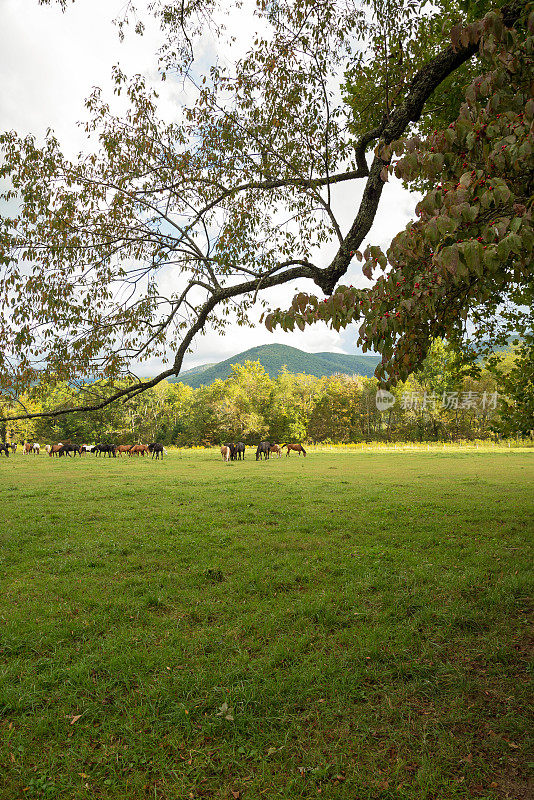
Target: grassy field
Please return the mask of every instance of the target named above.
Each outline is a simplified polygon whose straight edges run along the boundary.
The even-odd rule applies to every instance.
[[[462,798],[525,800],[533,795],[528,776],[528,670],[533,643],[529,603],[534,521],[534,451],[446,452],[435,449],[428,452],[326,452],[256,464],[250,451],[245,462],[225,465],[216,451],[173,453],[161,463],[140,459],[0,457],[0,798],[88,798],[172,800],[180,798],[333,798],[347,800],[412,800]]]

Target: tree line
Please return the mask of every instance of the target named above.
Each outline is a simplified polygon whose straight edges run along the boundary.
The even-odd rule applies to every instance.
[[[164,381],[122,405],[114,404],[92,413],[77,413],[15,421],[8,430],[0,430],[0,437],[20,440],[93,442],[111,440],[116,444],[153,441],[180,446],[209,446],[228,441],[242,441],[251,446],[264,439],[279,442],[358,442],[368,440],[428,441],[482,438],[526,434],[534,427],[533,415],[532,348],[511,349],[469,373],[452,347],[442,340],[435,340],[422,368],[377,401],[378,384],[375,378],[341,375],[317,378],[284,370],[272,380],[258,360],[233,365],[229,378],[195,389],[183,384]],[[66,384],[49,388],[43,383],[20,399],[26,408],[37,411],[67,407],[83,400],[91,390],[91,385],[73,388]]]

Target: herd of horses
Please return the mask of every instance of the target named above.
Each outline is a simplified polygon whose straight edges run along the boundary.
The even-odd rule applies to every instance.
[[[67,441],[51,445],[46,445],[44,449],[50,457],[74,456],[92,453],[96,456],[108,455],[108,457],[116,457],[125,454],[129,456],[147,456],[151,454],[152,458],[163,459],[163,454],[167,452],[161,443],[126,445],[118,445],[107,443],[102,443],[94,445],[80,445]],[[42,449],[39,443],[24,442],[22,449],[23,455],[39,455]],[[16,452],[18,443],[0,443],[0,455],[3,451],[8,458],[9,451]]]
[[[44,448],[50,457],[75,456],[91,453],[97,456],[120,457],[124,454],[130,456],[147,456],[151,454],[152,458],[163,459],[163,454],[167,452],[161,443],[154,442],[150,444],[118,445],[107,443],[102,443],[94,445],[80,445],[68,441],[46,446]],[[286,457],[292,450],[306,457],[306,451],[301,444],[288,444],[280,445],[264,441],[259,444],[256,451],[256,461],[269,458],[271,454],[281,457],[283,449],[287,448]],[[244,460],[246,445],[242,442],[230,443],[221,446],[221,454],[225,462]],[[39,443],[24,442],[22,446],[23,455],[39,455],[42,449]],[[9,451],[16,452],[18,443],[0,443],[0,454],[4,453],[8,457]]]
[[[306,457],[306,451],[301,444],[288,444],[280,445],[264,441],[259,444],[256,451],[256,461],[269,458],[271,454],[277,455],[281,457],[283,449],[287,448],[286,456],[289,456],[290,451],[296,451],[300,457],[301,453]],[[242,442],[225,444],[221,446],[221,454],[223,461],[227,462],[244,459],[245,453],[245,444]]]

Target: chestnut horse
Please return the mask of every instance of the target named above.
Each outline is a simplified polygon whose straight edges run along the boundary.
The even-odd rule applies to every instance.
[[[139,456],[140,455],[144,456],[149,454],[149,447],[146,445],[139,444],[130,447],[128,451],[129,456],[135,455]]]
[[[220,450],[222,457],[225,462],[229,462],[230,461],[231,451],[229,446],[224,445],[222,446],[221,446]]]
[[[287,448],[287,451],[286,456],[289,456],[289,452],[292,450],[298,452],[299,456],[302,454],[306,457],[306,452],[302,445],[300,444],[287,444],[283,446]]]
[[[230,452],[230,460],[232,461],[237,460],[237,445],[234,443],[228,443],[222,446],[229,448]]]
[[[120,456],[124,453],[130,454],[131,448],[132,450],[133,445],[120,445],[115,448],[115,454]]]
[[[272,453],[277,454],[279,458],[280,458],[282,454],[281,447],[277,444],[272,444],[270,448],[270,453]]]

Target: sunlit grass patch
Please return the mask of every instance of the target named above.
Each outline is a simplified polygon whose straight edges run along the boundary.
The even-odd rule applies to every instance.
[[[526,764],[531,577],[530,540],[533,528],[531,452],[425,453],[348,452],[279,459],[224,465],[215,451],[185,451],[158,463],[145,460],[14,458],[0,461],[0,503],[2,508],[0,626],[1,798],[127,798],[249,797],[411,798],[527,798]]]

